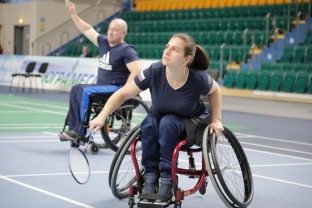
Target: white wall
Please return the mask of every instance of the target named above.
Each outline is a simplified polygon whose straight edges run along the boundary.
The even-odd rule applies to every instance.
[[[42,45],[47,42],[52,45],[48,49],[52,51],[60,46],[61,43],[60,38],[60,30],[57,34],[55,28],[59,28],[59,25],[63,25],[70,34],[69,39],[76,37],[79,33],[74,24],[70,19],[69,15],[65,10],[64,2],[54,2],[34,1],[32,2],[10,4],[0,4],[0,23],[2,26],[2,34],[0,34],[0,40],[4,50],[4,54],[13,54],[14,40],[14,26],[19,25],[18,20],[23,17],[23,25],[30,25],[30,42],[35,44],[33,48],[31,44],[29,46],[29,54],[34,55],[45,55],[48,53],[42,54]],[[98,11],[104,11],[106,19],[111,14],[116,11],[114,4],[109,4],[104,6],[104,4],[97,5],[91,4],[76,4],[77,13],[85,15],[84,20],[92,25],[98,23]],[[44,25],[44,31],[40,31],[42,25]],[[41,18],[44,18],[44,23],[42,24]],[[93,10],[88,8],[93,7]],[[89,12],[85,12],[87,9]],[[50,33],[50,35],[46,34]]]
[[[3,28],[3,23],[4,25],[3,20],[3,16],[4,4],[0,4],[0,24],[1,28],[0,33],[0,44],[3,48],[4,37]]]

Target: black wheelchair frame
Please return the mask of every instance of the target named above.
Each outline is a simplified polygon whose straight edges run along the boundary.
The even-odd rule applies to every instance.
[[[140,113],[146,113],[146,115],[143,115],[142,118],[146,116],[149,112],[149,107],[142,100],[140,96],[136,96],[127,100],[116,110],[106,118],[104,126],[100,130],[104,143],[97,143],[93,141],[88,147],[88,151],[92,154],[97,154],[100,149],[109,148],[113,150],[113,151],[117,151],[121,142],[126,134],[130,131],[133,119],[133,114],[136,109],[140,111],[145,111]],[[88,107],[85,111],[83,117],[80,127],[79,132],[84,129],[88,129],[89,125],[86,121],[88,117],[92,120],[94,118],[100,113],[104,106],[107,101],[111,95],[103,94],[93,94],[90,98],[90,103]],[[85,136],[80,136],[74,141],[70,141],[70,146],[74,147],[84,143],[90,139]],[[68,113],[64,123],[63,129],[63,133],[68,125]],[[112,133],[117,136],[113,138],[109,135]]]

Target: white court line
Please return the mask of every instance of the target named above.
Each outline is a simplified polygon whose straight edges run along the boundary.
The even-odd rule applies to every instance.
[[[68,107],[62,106],[52,105],[37,103],[29,102],[25,101],[21,101],[13,102],[10,101],[6,102],[1,102],[4,104],[10,104],[8,105],[15,104],[19,104],[17,103],[31,105],[35,106],[48,107],[59,109],[69,110],[68,109]]]
[[[52,173],[48,174],[31,174],[15,175],[4,175],[4,177],[14,178],[19,177],[30,177],[45,176],[52,176],[71,175],[71,173]],[[109,171],[91,171],[90,174],[105,174],[109,173]]]
[[[51,126],[53,127],[49,126],[34,126],[30,127],[26,126],[27,127],[9,127],[11,126],[6,127],[0,126],[0,130],[3,129],[8,129],[6,130],[11,129],[59,129],[63,127],[61,126]]]
[[[299,142],[286,140],[279,139],[267,137],[260,136],[254,135],[243,134],[238,132],[236,132],[235,135],[238,138],[247,138],[249,137],[262,139],[267,140],[277,141],[286,143],[299,144],[310,146],[312,146],[312,144],[310,143]]]
[[[24,187],[34,190],[47,195],[60,199],[73,204],[77,205],[81,207],[90,208],[95,208],[93,207],[80,202],[76,201],[73,200],[47,191],[33,186],[31,186],[27,184],[17,181],[13,179],[7,178],[9,177],[1,176],[0,174],[0,178],[7,181],[11,182]]]
[[[242,148],[245,150],[256,152],[262,153],[269,154],[277,156],[286,157],[290,158],[303,160],[312,161],[312,159],[311,159],[300,157],[293,156],[282,154],[270,152],[258,150],[247,148]]]
[[[291,163],[287,164],[275,164],[259,165],[250,165],[250,167],[274,167],[289,166],[301,166],[312,165],[312,163]],[[188,160],[179,159],[179,161],[187,163],[189,163]],[[195,164],[201,167],[202,164],[201,163],[197,163],[197,161]]]
[[[67,107],[52,105],[46,104],[36,103],[24,101],[19,101],[19,103],[29,104],[32,105],[44,107],[49,107],[59,109],[68,110],[68,105]]]
[[[299,166],[312,165],[312,163],[292,163],[288,164],[278,164],[262,165],[250,165],[250,167],[275,167],[290,166]]]
[[[299,186],[308,188],[312,188],[312,186],[304,184],[297,183],[289,181],[277,179],[275,178],[263,176],[255,174],[251,174],[254,176],[260,178],[271,180],[280,182],[289,184]]]
[[[0,114],[15,114],[26,113],[24,114],[29,113],[40,113],[40,111],[0,111]]]
[[[0,126],[23,126],[30,127],[35,125],[36,126],[44,126],[42,125],[47,126],[61,126],[61,124],[59,123],[43,123],[45,124],[38,123],[30,125],[31,124],[21,124],[15,123],[13,124],[0,124]]]
[[[13,107],[21,109],[36,111],[38,111],[42,113],[49,113],[53,114],[66,116],[68,114],[66,113],[61,113],[57,111],[43,110],[39,110],[35,108],[25,107],[20,106],[11,104],[8,104],[0,103],[0,106]]]
[[[272,149],[286,151],[290,152],[294,152],[304,154],[312,155],[312,153],[308,152],[301,151],[289,149],[276,147],[273,147],[265,145],[256,144],[245,142],[241,142],[240,140],[240,144],[244,144],[254,146],[267,148]]]
[[[294,182],[283,180],[270,177],[269,177],[255,174],[251,174],[255,177],[263,178],[265,179],[272,180],[280,182],[289,184],[293,185],[300,186],[308,188],[312,188],[312,186],[306,185],[307,184],[302,184]],[[270,167],[268,166],[276,166],[293,165],[312,165],[312,163],[303,163],[299,164],[275,164],[267,165],[263,165],[264,167],[266,166]],[[188,163],[188,160],[180,160],[179,158],[179,161]],[[198,163],[194,163],[199,166],[198,167],[198,168],[201,167],[202,164]],[[253,167],[255,166],[251,166],[249,167]]]
[[[0,143],[40,143],[55,142],[59,142],[61,141],[54,139],[56,140],[17,140],[11,141],[13,140],[5,141],[0,141]]]
[[[18,135],[16,136],[0,136],[0,139],[27,139],[32,138],[30,139],[39,138],[52,138],[52,136],[34,136],[36,135],[32,136],[22,136]],[[56,136],[56,134],[52,135],[55,136]]]

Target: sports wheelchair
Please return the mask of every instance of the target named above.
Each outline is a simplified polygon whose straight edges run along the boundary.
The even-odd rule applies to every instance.
[[[172,164],[178,164],[171,167],[174,200],[169,205],[144,204],[137,201],[137,208],[158,208],[166,207],[173,203],[175,208],[180,208],[185,197],[199,191],[200,194],[205,194],[209,176],[212,184],[220,198],[227,207],[246,207],[252,202],[254,190],[252,175],[248,161],[243,149],[234,134],[228,128],[224,127],[224,130],[217,138],[215,133],[209,135],[209,126],[211,117],[207,116],[197,129],[194,141],[190,141],[187,139],[182,139],[176,146],[172,158]],[[132,129],[125,139],[116,153],[109,171],[109,182],[111,190],[114,196],[119,199],[123,199],[128,197],[128,204],[130,208],[134,207],[135,203],[135,195],[139,194],[138,198],[140,198],[144,183],[143,178],[144,167],[140,163],[142,154],[141,139],[141,133],[139,125]],[[189,178],[198,180],[195,186],[183,191],[178,182],[178,177],[183,175]],[[178,161],[180,152],[186,152],[188,157],[188,167],[179,167]],[[201,167],[196,167],[195,159],[201,160]],[[149,199],[156,199],[152,197]]]
[[[93,140],[88,147],[88,151],[92,154],[97,154],[100,149],[109,148],[113,150],[113,151],[117,151],[121,142],[130,130],[144,119],[149,112],[149,107],[144,103],[139,95],[125,101],[121,106],[106,118],[104,126],[100,130],[101,137],[99,140],[96,135]],[[93,94],[90,98],[90,103],[87,109],[85,110],[80,128],[78,132],[84,129],[87,133],[89,117],[91,120],[97,116],[100,113],[111,94]],[[80,136],[74,141],[70,141],[70,147],[76,147],[83,144],[90,139],[85,136]],[[68,113],[64,123],[63,129],[63,133],[68,125]]]

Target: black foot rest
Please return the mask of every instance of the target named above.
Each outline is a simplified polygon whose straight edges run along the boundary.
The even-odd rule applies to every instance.
[[[138,208],[163,208],[167,207],[171,204],[173,203],[170,197],[156,194],[144,194],[140,193],[138,196],[139,202],[137,204]],[[140,199],[145,199],[153,200],[158,200],[158,199],[163,201],[165,202],[169,202],[166,204],[154,204],[153,202],[149,203],[142,203],[141,204]]]

